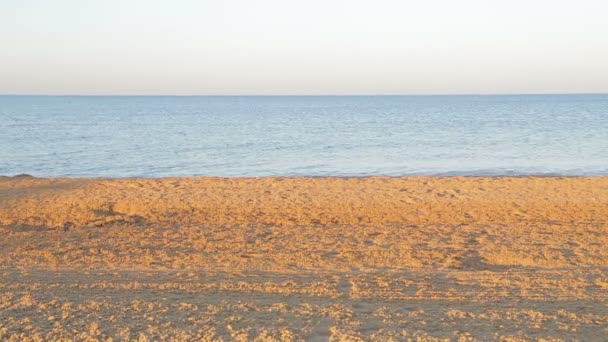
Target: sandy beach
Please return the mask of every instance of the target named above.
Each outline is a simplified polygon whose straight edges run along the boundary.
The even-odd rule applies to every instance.
[[[0,340],[129,340],[354,341],[358,340],[397,341],[608,341],[608,177],[480,177],[258,178],[69,179],[43,179],[28,177],[0,177],[0,328]]]

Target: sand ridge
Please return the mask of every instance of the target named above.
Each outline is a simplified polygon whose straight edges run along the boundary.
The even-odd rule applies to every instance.
[[[608,178],[560,178],[544,177],[496,178],[460,177],[433,178],[429,177],[395,178],[383,177],[355,178],[201,178],[130,179],[60,179],[8,178],[0,179],[0,225],[22,225],[59,227],[68,221],[80,226],[99,224],[105,222],[124,220],[163,224],[262,224],[291,226],[340,224],[349,225],[507,223],[525,222],[606,222],[608,218]]]

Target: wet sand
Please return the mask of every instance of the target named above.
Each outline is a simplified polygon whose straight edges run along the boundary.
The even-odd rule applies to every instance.
[[[138,179],[49,179],[0,177],[0,324],[0,340],[57,339],[94,340],[206,340],[405,340],[520,341],[561,340],[602,341],[608,338],[608,178],[460,178],[196,178]]]

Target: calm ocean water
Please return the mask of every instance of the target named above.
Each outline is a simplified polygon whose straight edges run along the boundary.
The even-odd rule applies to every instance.
[[[187,176],[192,175],[227,176],[279,176],[454,175],[608,175],[608,95],[535,95],[531,96],[410,96],[328,97],[50,97],[0,96],[0,175],[29,174],[40,177],[135,177]]]

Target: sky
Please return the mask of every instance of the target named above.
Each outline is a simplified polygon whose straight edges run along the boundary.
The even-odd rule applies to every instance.
[[[0,94],[145,95],[315,95],[579,93],[608,93],[608,1],[604,0],[495,0],[356,1],[324,0],[291,1],[287,0],[163,0],[0,0]]]

